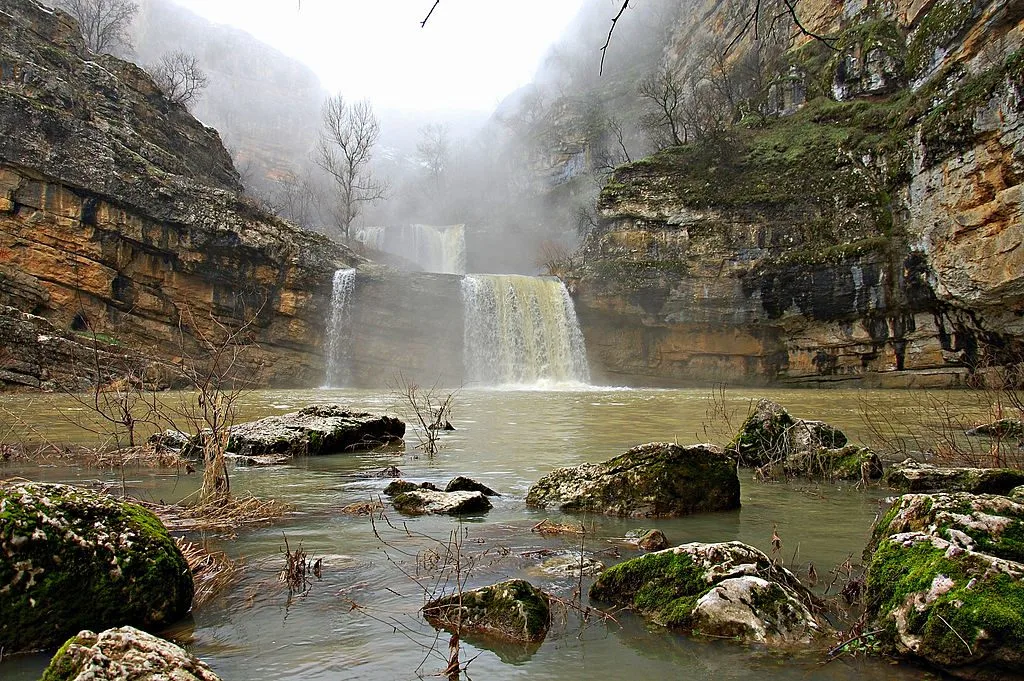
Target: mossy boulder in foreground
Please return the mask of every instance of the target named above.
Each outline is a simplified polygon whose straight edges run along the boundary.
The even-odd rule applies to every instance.
[[[706,444],[683,446],[672,443],[650,443],[635,447],[608,461],[558,469],[542,478],[529,489],[526,499],[527,506],[543,508],[553,507],[568,512],[593,512],[614,515],[639,517],[674,516],[699,512],[732,510],[740,508],[740,490],[735,461],[718,447]]]
[[[591,600],[628,607],[659,624],[688,633],[781,647],[806,643],[828,630],[827,625],[815,615],[816,599],[789,570],[773,564],[769,557],[754,547],[736,541],[715,544],[692,543],[648,554],[619,564],[605,571],[590,588]]]
[[[878,627],[884,630],[883,641],[893,653],[922,661],[953,675],[973,680],[1024,678],[1024,556],[1024,504],[1004,496],[957,494],[905,494],[877,524],[873,534],[874,551],[867,572],[867,599],[869,612]]]
[[[220,681],[219,677],[204,663],[174,644],[131,627],[126,626],[97,633],[86,630],[69,639],[56,654],[43,674],[42,681]]]
[[[194,588],[189,566],[157,517],[140,506],[74,486],[26,482],[0,482],[0,594],[0,647],[9,652],[55,647],[82,629],[101,630],[112,626],[131,625],[146,629],[163,627],[185,615],[191,606]]]
[[[423,607],[423,615],[431,625],[458,633],[465,638],[479,637],[509,642],[535,643],[544,640],[550,624],[550,607],[548,595],[525,580],[515,579],[431,601]]]

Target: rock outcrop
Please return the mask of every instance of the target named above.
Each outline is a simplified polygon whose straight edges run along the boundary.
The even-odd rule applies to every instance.
[[[53,658],[44,673],[41,681],[169,681],[220,681],[219,677],[204,663],[177,645],[129,626],[97,632],[85,630],[68,640]]]
[[[805,644],[829,630],[828,625],[814,614],[817,604],[815,597],[786,569],[775,565],[763,552],[739,542],[712,544],[691,543],[645,555],[619,564],[605,571],[592,586],[589,593],[592,600],[626,606],[659,624],[688,633],[781,647]]]
[[[953,385],[985,380],[987,368],[1020,361],[1024,353],[1024,251],[1022,247],[1024,130],[1021,117],[1024,74],[1024,17],[1016,0],[866,3],[857,1],[814,2],[797,7],[806,27],[835,38],[836,53],[800,35],[791,43],[774,84],[800,95],[775,110],[789,115],[736,127],[698,143],[672,148],[618,168],[600,195],[600,221],[586,238],[568,274],[594,373],[682,379],[719,379],[807,384],[852,380],[883,386]],[[698,40],[736,30],[723,2],[704,0],[675,24],[665,58],[685,73],[687,54],[700,54]]]
[[[245,327],[244,343],[253,347],[242,357],[240,372],[257,382],[281,385],[309,385],[322,381],[324,321],[328,316],[333,271],[362,260],[350,251],[322,237],[293,228],[241,195],[238,175],[216,132],[200,124],[181,106],[167,101],[142,69],[113,57],[88,53],[72,18],[28,0],[9,0],[0,14],[0,273],[1,303],[44,318],[61,331],[97,333],[136,353],[167,360],[200,355],[204,337],[219,342],[224,330],[213,319],[233,330]],[[5,382],[35,385],[65,371],[40,345],[6,333],[0,340],[15,358],[0,357]]]
[[[526,505],[539,508],[556,508],[564,512],[590,512],[621,516],[652,517],[682,515],[699,512],[732,510],[740,508],[739,485],[735,461],[719,448],[712,445],[681,446],[673,443],[650,443],[632,448],[625,453],[606,462],[583,464],[553,471],[531,486],[526,497]]]
[[[544,639],[549,628],[551,616],[548,595],[525,580],[510,580],[492,585],[431,601],[422,608],[424,616],[433,626],[458,632],[461,636],[479,637],[523,643],[537,643]]]
[[[1019,678],[1024,674],[1024,585],[1024,505],[1004,496],[959,494],[904,494],[876,526],[872,541],[875,548],[866,572],[866,596],[869,613],[882,633],[884,644],[894,653],[924,662],[957,677],[977,680]]]
[[[82,629],[102,630],[107,627],[128,624],[147,629],[165,627],[186,614],[192,603],[194,587],[188,564],[160,521],[145,508],[104,495],[68,485],[21,482],[0,483],[0,585],[0,646],[12,652],[57,646]]]
[[[294,413],[270,417],[232,426],[229,433],[228,451],[244,456],[255,457],[276,455],[293,456],[312,456],[373,449],[390,445],[402,444],[407,425],[397,418],[363,412],[354,412],[338,405],[317,405],[304,408]]]
[[[937,491],[1000,494],[1007,494],[1016,487],[1024,484],[1024,471],[1012,469],[937,466],[908,459],[892,466],[886,474],[885,481],[890,487],[905,492],[933,492]]]

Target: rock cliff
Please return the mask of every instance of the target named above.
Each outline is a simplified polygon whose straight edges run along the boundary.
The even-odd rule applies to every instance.
[[[144,70],[116,58],[88,53],[72,18],[29,0],[5,0],[0,12],[0,303],[46,319],[54,332],[74,341],[74,334],[100,335],[114,345],[169,359],[195,354],[203,344],[196,339],[216,337],[247,324],[245,340],[256,344],[246,356],[247,368],[260,368],[261,382],[280,385],[315,385],[323,377],[322,336],[329,307],[332,271],[361,261],[351,251],[319,236],[303,232],[269,214],[241,195],[238,175],[215,130],[203,126],[182,107],[166,101]],[[36,334],[15,332],[3,338],[1,383],[46,384],[54,368],[32,340]],[[15,325],[30,318],[8,314],[5,329]]]
[[[769,91],[787,115],[738,125],[699,143],[672,148],[617,169],[600,196],[600,224],[586,237],[569,276],[592,362],[599,373],[700,380],[712,379],[811,383],[853,379],[881,385],[950,385],[968,382],[1024,357],[1024,187],[1024,125],[1021,118],[1024,71],[1024,4],[1018,0],[900,0],[888,3],[821,0],[798,6],[808,28],[833,37],[832,48],[803,36],[793,40]],[[708,0],[676,26],[666,51],[685,54],[701,24],[720,30],[726,3]]]

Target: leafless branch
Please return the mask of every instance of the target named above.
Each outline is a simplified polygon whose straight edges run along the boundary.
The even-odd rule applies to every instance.
[[[599,71],[599,75],[603,75],[603,68],[608,47],[609,47],[611,39],[617,23],[629,5],[630,0],[624,0],[624,1],[618,12],[611,21],[611,25],[604,44],[600,50],[601,54],[601,58]]]

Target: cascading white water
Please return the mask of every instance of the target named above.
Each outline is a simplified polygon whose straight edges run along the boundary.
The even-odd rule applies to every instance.
[[[334,274],[331,304],[331,312],[327,330],[328,342],[326,387],[344,387],[349,381],[351,372],[349,347],[350,343],[351,297],[355,284],[355,268],[338,269]]]
[[[588,383],[589,375],[584,344],[572,301],[564,284],[555,278],[533,277],[514,275],[467,275],[462,282],[465,326],[464,333],[464,362],[467,381],[485,385]]]
[[[400,256],[422,267],[424,271],[441,273],[460,274],[465,273],[466,263],[465,232],[464,225],[438,226],[415,224],[412,225],[383,227],[367,227],[356,232],[356,239],[374,249]]]

